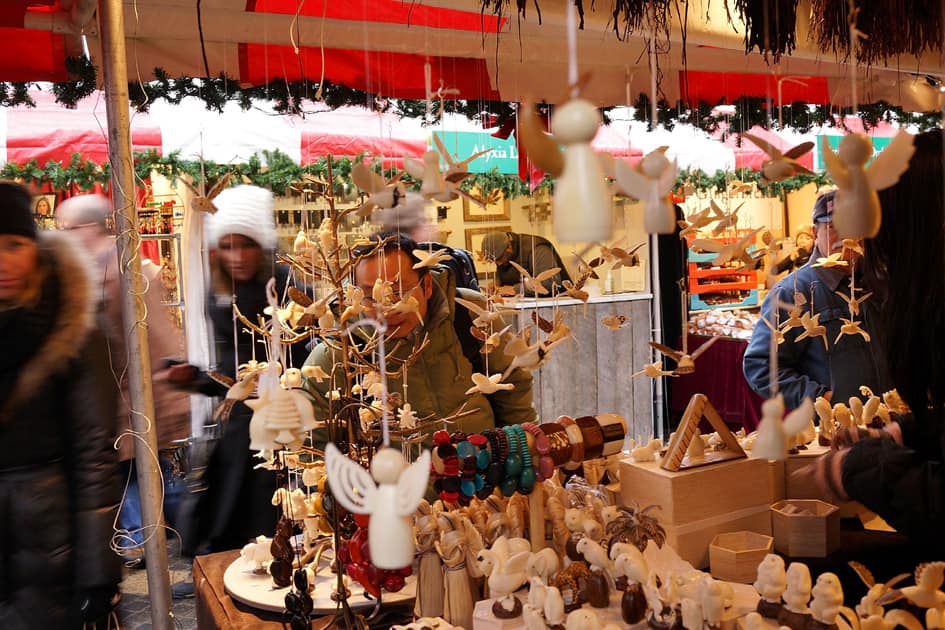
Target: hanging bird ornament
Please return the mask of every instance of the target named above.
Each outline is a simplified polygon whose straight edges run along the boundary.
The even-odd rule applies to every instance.
[[[375,526],[369,526],[369,543],[373,565],[380,569],[400,569],[411,565],[414,554],[412,517],[425,493],[430,470],[430,452],[425,450],[417,461],[408,466],[399,451],[389,447],[382,448],[376,452],[371,463],[370,473],[340,452],[330,441],[325,448],[325,459],[328,481],[334,496],[340,505],[352,513],[370,515]]]
[[[770,143],[750,133],[742,133],[741,137],[747,139],[765,152],[769,158],[761,165],[761,179],[762,185],[767,185],[772,182],[778,182],[798,174],[811,175],[815,174],[796,160],[814,147],[814,142],[804,142],[783,153],[776,147]]]
[[[881,222],[881,209],[877,192],[895,184],[906,169],[915,150],[913,136],[901,128],[891,142],[866,166],[873,154],[873,143],[865,134],[851,133],[841,139],[836,153],[830,148],[827,136],[821,136],[821,145],[825,168],[838,187],[834,202],[832,218],[834,227],[841,238],[871,238],[877,235]]]
[[[357,213],[360,216],[368,216],[377,208],[391,208],[404,205],[406,200],[406,188],[397,176],[388,181],[363,162],[358,162],[351,167],[351,178],[355,185],[368,196],[358,208]]]
[[[614,164],[614,174],[618,185],[624,193],[640,200],[644,205],[644,227],[649,234],[669,234],[674,232],[676,227],[676,213],[669,196],[676,182],[678,166],[675,160],[670,162],[665,154],[667,147],[660,147],[646,155],[635,168],[622,160],[616,160]]]

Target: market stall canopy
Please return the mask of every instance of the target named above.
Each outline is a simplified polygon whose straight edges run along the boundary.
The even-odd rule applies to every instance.
[[[306,3],[293,0],[153,0],[140,2],[124,2],[130,78],[147,81],[158,66],[172,76],[215,76],[222,72],[246,85],[286,78],[326,79],[383,96],[422,98],[426,95],[425,64],[430,64],[430,86],[455,89],[460,99],[517,101],[529,95],[555,102],[566,94],[566,1],[542,0],[524,18],[515,14],[497,17],[483,11],[481,0],[356,0]],[[758,53],[745,54],[745,25],[734,9],[729,16],[725,2],[692,0],[684,13],[670,10],[658,57],[661,94],[670,99],[720,96],[719,85],[731,86],[724,96],[759,95],[775,99],[784,79],[803,76],[809,85],[793,96],[811,102],[849,103],[851,97],[850,66],[837,60],[843,54],[823,53],[810,36],[810,0],[799,1],[794,36],[796,47],[774,64]],[[2,4],[0,22],[7,36],[20,38],[21,46],[7,46],[0,54],[0,80],[24,76],[24,56],[37,67],[28,72],[30,79],[62,77],[65,71],[63,55],[82,51],[76,34],[83,26],[95,64],[101,67],[93,0],[21,0]],[[623,104],[650,90],[648,51],[649,27],[636,29],[619,38],[610,9],[585,1],[584,30],[578,34],[579,68],[593,75],[583,94],[603,105]],[[885,100],[919,112],[936,109],[939,97],[936,82],[945,72],[939,49],[918,57],[903,54],[859,71],[859,102]],[[736,69],[738,77],[718,80]]]

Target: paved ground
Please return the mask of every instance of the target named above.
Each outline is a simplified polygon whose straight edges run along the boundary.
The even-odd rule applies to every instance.
[[[118,612],[122,630],[151,630],[150,602],[148,597],[147,574],[145,569],[125,569],[121,586],[122,597]],[[168,547],[170,578],[171,584],[183,580],[191,580],[191,560],[180,556],[178,541],[168,539]],[[196,626],[194,599],[172,600],[172,612],[174,616],[176,628],[183,630],[195,630]]]

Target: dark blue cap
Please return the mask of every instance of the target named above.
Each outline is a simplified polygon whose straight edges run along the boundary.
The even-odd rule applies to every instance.
[[[811,220],[815,223],[824,223],[831,222],[835,195],[836,191],[830,191],[818,197],[815,203]]]

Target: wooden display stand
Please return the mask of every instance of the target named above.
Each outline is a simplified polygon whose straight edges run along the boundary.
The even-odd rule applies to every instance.
[[[682,558],[698,568],[709,566],[708,545],[717,534],[742,530],[771,535],[770,506],[777,496],[777,467],[764,460],[746,458],[724,423],[703,395],[697,394],[691,400],[677,433],[661,464],[654,462],[634,462],[628,459],[621,462],[621,504],[626,505],[636,504],[642,507],[655,504],[662,509],[656,514],[666,531],[668,543],[673,546]],[[726,446],[724,458],[707,464],[690,464],[684,455],[703,415],[717,428]]]
[[[737,531],[717,535],[711,542],[709,552],[711,573],[716,579],[747,584],[751,583],[756,579],[758,566],[766,555],[772,552],[773,546],[773,537],[749,531]]]

